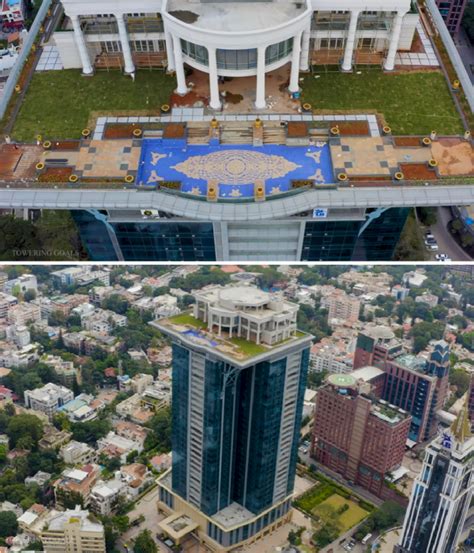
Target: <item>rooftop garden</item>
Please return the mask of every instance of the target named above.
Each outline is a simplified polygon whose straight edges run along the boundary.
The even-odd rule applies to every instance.
[[[387,74],[378,69],[371,68],[349,74],[336,71],[327,72],[322,68],[315,68],[316,74],[310,74],[305,77],[303,85],[303,101],[310,103],[315,110],[325,110],[329,112],[342,111],[352,111],[356,112],[375,111],[382,115],[394,134],[399,135],[429,135],[432,130],[436,130],[439,135],[453,135],[463,133],[463,128],[443,74],[437,71],[412,72]]]
[[[260,355],[294,339],[299,339],[307,335],[302,332],[297,332],[295,336],[273,345],[259,344],[245,339],[241,337],[228,337],[225,332],[221,337],[214,333],[207,331],[207,324],[188,313],[182,313],[159,321],[164,327],[180,326],[203,331],[202,336],[203,340],[207,340],[210,346],[227,354],[241,360]]]
[[[135,81],[122,75],[121,71],[100,72],[89,78],[82,77],[80,70],[64,70],[60,71],[35,72],[12,132],[13,138],[20,142],[30,142],[36,140],[37,134],[49,139],[71,139],[80,138],[82,130],[86,128],[93,112],[99,112],[124,116],[131,111],[142,111],[147,114],[159,113],[160,106],[168,102],[175,85],[175,79],[160,71],[137,71]]]

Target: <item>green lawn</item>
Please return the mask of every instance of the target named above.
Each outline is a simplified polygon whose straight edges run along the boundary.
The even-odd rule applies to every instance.
[[[187,313],[183,313],[178,315],[174,316],[169,319],[172,323],[177,324],[188,325],[200,329],[206,329],[208,324],[200,320]]]
[[[250,341],[248,341],[242,338],[232,338],[228,341],[240,348],[243,353],[249,356],[254,356],[263,353],[269,350],[263,346]]]
[[[86,127],[91,111],[121,112],[142,110],[151,112],[158,110],[163,103],[169,103],[170,95],[175,87],[175,80],[160,71],[137,71],[135,82],[118,71],[100,72],[92,77],[82,77],[79,70],[65,70],[35,73],[13,130],[13,137],[18,141],[33,141],[39,133],[49,139],[67,139],[80,138],[81,131]]]
[[[384,74],[380,69],[362,70],[360,75],[355,73],[347,74],[339,72],[321,73],[306,76],[302,87],[304,101],[311,103],[314,110],[350,110],[354,111],[375,110],[383,115],[395,134],[401,135],[410,134],[427,135],[434,129],[440,134],[459,134],[463,132],[463,128],[443,75],[438,72],[425,72],[393,74]]]
[[[368,516],[369,512],[363,509],[353,501],[345,498],[335,493],[321,503],[313,509],[313,513],[318,516],[324,521],[327,507],[336,512],[345,505],[348,505],[349,509],[337,515],[338,524],[340,525],[341,533],[344,533]]]

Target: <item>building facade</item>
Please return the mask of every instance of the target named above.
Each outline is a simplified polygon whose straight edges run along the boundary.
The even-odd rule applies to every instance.
[[[467,402],[449,431],[445,431],[432,442],[425,451],[425,456],[421,472],[415,482],[405,517],[398,553],[453,553],[457,548],[474,491],[474,438],[471,433],[468,417]]]
[[[71,212],[78,228],[81,239],[90,259],[96,261],[149,261],[190,262],[215,261],[382,261],[392,258],[409,213],[410,208],[369,209],[333,208],[326,210],[324,219],[315,220],[313,211],[305,207],[296,216],[275,218],[273,210],[265,211],[256,221],[243,219],[229,220],[221,213],[214,213],[211,219],[194,219],[196,212],[183,215],[166,211],[160,211],[159,219],[144,222],[142,213],[138,210],[107,210],[106,214],[95,210]]]
[[[365,382],[359,381],[352,375],[330,375],[325,385],[317,392],[312,442],[311,454],[317,461],[377,495],[383,496],[385,477],[402,464],[411,418],[408,413],[381,400],[370,399],[371,386]]]
[[[365,366],[375,366],[381,368],[385,366],[386,361],[393,359],[402,352],[402,346],[401,342],[397,340],[392,330],[387,327],[379,326],[368,329],[363,332],[359,333],[357,340],[353,366],[354,370],[358,369]]]
[[[465,9],[468,4],[468,0],[436,0],[436,3],[448,29],[452,35],[458,34]]]
[[[297,331],[293,322],[298,307],[252,287],[217,287],[198,297],[194,314],[157,321],[153,324],[173,341],[172,454],[172,467],[159,481],[159,508],[170,516],[159,526],[173,538],[171,521],[177,512],[183,513],[197,526],[199,537],[215,551],[225,551],[255,540],[261,535],[289,519],[296,466],[297,452],[311,337]],[[275,332],[283,338],[274,343]],[[265,321],[266,329],[262,328],[257,321]]]

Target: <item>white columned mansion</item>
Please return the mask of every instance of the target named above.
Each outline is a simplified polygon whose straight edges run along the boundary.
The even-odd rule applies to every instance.
[[[397,50],[410,50],[419,16],[410,0],[120,0],[62,0],[66,16],[60,30],[53,35],[65,68],[82,68],[84,75],[91,75],[96,70],[121,67],[126,74],[133,74],[137,67],[160,67],[176,73],[178,95],[187,93],[185,65],[209,74],[210,107],[220,109],[219,78],[256,76],[255,105],[260,109],[265,107],[265,74],[291,63],[289,92],[298,92],[299,71],[309,71],[310,64],[325,65],[339,65],[342,71],[351,71],[355,64],[380,64],[387,71],[393,71]]]

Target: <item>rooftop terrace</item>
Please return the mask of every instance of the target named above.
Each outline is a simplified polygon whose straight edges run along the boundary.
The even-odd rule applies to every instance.
[[[233,359],[237,362],[246,362],[258,356],[278,350],[281,346],[293,344],[303,340],[310,340],[310,335],[297,330],[294,335],[288,339],[270,346],[266,344],[260,344],[238,337],[234,337],[230,338],[225,332],[220,337],[215,333],[207,330],[207,324],[196,318],[189,312],[152,322],[151,324],[166,333],[170,332],[176,336],[191,343],[204,348],[216,354],[220,354]]]

